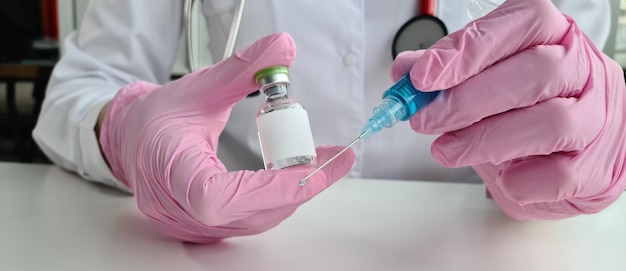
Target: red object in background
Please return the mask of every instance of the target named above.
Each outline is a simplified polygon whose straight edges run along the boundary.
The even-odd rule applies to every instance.
[[[44,37],[48,39],[58,40],[58,21],[57,4],[57,0],[41,0],[41,4],[43,33]]]
[[[424,14],[426,15],[435,16],[435,1],[433,0],[421,0],[420,10],[418,10],[418,15]]]

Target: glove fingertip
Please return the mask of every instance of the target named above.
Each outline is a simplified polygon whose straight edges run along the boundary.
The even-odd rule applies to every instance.
[[[235,52],[235,56],[239,61],[246,62],[256,62],[263,66],[256,69],[272,66],[290,66],[295,58],[296,52],[296,46],[292,37],[287,32],[278,32],[280,33],[271,34],[260,39],[250,46],[242,50]]]
[[[454,167],[454,164],[449,158],[446,154],[446,152],[444,148],[442,148],[440,144],[436,144],[436,142],[434,142],[431,146],[431,156],[440,164],[445,167],[449,168]]]
[[[416,63],[417,59],[424,53],[424,50],[419,50],[417,51],[410,51],[400,52],[394,60],[391,70],[390,75],[391,79],[395,82],[399,80],[404,76],[408,74]]]
[[[459,139],[453,134],[446,133],[434,140],[431,146],[431,155],[440,165],[450,168],[455,168],[467,166],[474,164],[472,153],[466,151],[470,149],[467,144],[463,143],[463,139]]]

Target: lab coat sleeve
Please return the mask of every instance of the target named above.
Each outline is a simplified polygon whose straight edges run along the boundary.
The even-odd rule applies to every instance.
[[[65,48],[63,55],[55,67],[49,82],[39,118],[33,133],[34,140],[46,155],[56,164],[63,168],[75,172],[87,180],[98,182],[130,192],[112,174],[101,153],[94,129],[100,110],[123,86],[136,81],[145,81],[162,84],[169,80],[175,59],[183,24],[183,0],[91,0],[86,10],[80,29],[69,35],[64,44]]]

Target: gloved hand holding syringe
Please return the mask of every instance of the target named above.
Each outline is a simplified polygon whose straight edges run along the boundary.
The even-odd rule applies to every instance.
[[[383,93],[383,99],[374,109],[374,114],[363,127],[357,137],[347,146],[335,155],[303,178],[298,185],[302,186],[306,184],[306,180],[360,140],[371,136],[379,131],[383,128],[389,128],[395,125],[399,121],[404,121],[408,120],[418,111],[423,107],[435,99],[435,98],[441,91],[425,92],[417,90],[412,84],[409,75],[406,75],[393,85],[388,90]]]

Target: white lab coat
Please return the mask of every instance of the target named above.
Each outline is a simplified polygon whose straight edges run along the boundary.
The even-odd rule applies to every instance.
[[[389,75],[391,64],[391,41],[398,28],[414,15],[416,0],[297,0],[256,0],[246,2],[236,49],[247,46],[263,36],[280,31],[292,34],[298,48],[296,59],[290,70],[291,80],[290,95],[300,101],[308,111],[316,145],[328,144],[343,145],[351,142],[372,112],[372,108],[380,101],[382,92],[392,84]],[[33,133],[34,139],[54,163],[77,173],[86,179],[122,188],[108,168],[100,152],[93,128],[101,108],[124,85],[140,80],[163,84],[169,80],[171,68],[175,59],[183,27],[182,0],[91,0],[80,29],[65,40],[65,53],[54,71],[37,125]],[[439,166],[430,155],[430,144],[435,137],[418,134],[412,131],[406,121],[353,146],[357,158],[349,177],[446,181],[477,181],[478,177],[470,168],[450,169]],[[221,139],[218,155],[230,170],[262,168],[254,115],[264,100],[260,95],[242,101],[235,106]],[[554,1],[564,13],[574,17],[599,48],[603,47],[609,28],[609,2],[605,0]],[[205,0],[202,8],[207,20],[210,44],[208,48],[216,60],[221,58],[232,18],[234,0]],[[467,10],[468,0],[440,0],[437,15],[442,19],[450,32],[458,30],[469,21]]]

